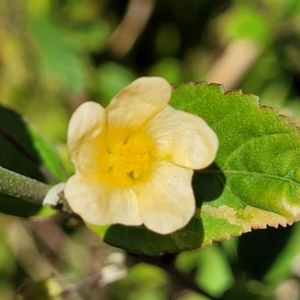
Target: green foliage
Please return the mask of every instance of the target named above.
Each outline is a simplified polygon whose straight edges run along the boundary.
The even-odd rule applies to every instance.
[[[229,264],[224,253],[220,247],[216,243],[210,247],[203,249],[201,252],[196,250],[186,251],[181,253],[178,257],[177,261],[177,265],[179,269],[186,273],[196,272],[195,277],[202,287],[212,295],[218,297],[222,295],[232,284],[234,280],[233,274]]]
[[[99,92],[100,90],[101,98],[100,100],[102,105],[107,106],[111,99],[123,88],[132,82],[135,78],[134,74],[127,69],[116,63],[109,62],[102,65],[101,69],[98,72],[97,77],[99,78],[98,87]]]
[[[221,87],[214,85],[200,84],[196,85],[183,85],[176,89],[171,103],[174,107],[195,113],[204,118],[212,127],[219,137],[220,145],[215,164],[205,172],[197,173],[193,182],[195,189],[198,206],[201,207],[201,215],[205,234],[203,245],[210,244],[212,240],[224,239],[231,235],[236,235],[254,228],[264,228],[268,225],[276,227],[280,225],[284,226],[299,219],[299,164],[298,159],[300,152],[300,136],[298,128],[290,124],[286,118],[277,115],[276,111],[270,108],[259,108],[257,100],[253,95],[242,95],[240,91],[223,94]],[[217,222],[221,222],[221,226],[216,226]]]
[[[265,43],[269,41],[271,37],[270,36],[271,31],[269,27],[268,19],[267,21],[262,15],[254,13],[256,8],[250,3],[238,3],[226,17],[226,20],[222,20],[227,23],[225,34],[225,38],[226,37],[230,39],[251,38],[255,40],[260,43]]]
[[[42,18],[32,19],[32,24],[30,24],[31,31],[39,46],[38,52],[39,52],[41,72],[45,77],[45,80],[49,82],[50,80],[54,80],[66,87],[70,88],[72,90],[82,91],[84,83],[82,68],[78,57],[71,47],[66,43],[63,37],[63,33],[53,26],[51,24],[47,19]]]
[[[196,218],[193,218],[186,227],[176,232],[169,235],[161,235],[150,231],[144,227],[135,227],[119,225],[113,225],[105,228],[94,225],[87,224],[90,228],[99,234],[107,243],[127,250],[132,252],[141,253],[149,255],[156,255],[168,252],[177,252],[181,250],[189,249],[199,247],[201,246],[203,238],[203,232],[201,223],[198,222]]]
[[[113,299],[118,300],[124,299],[124,292],[128,300],[155,300],[166,299],[162,288],[167,282],[166,275],[159,268],[145,264],[138,264],[131,269],[128,275],[126,280],[121,280],[114,285],[113,291]],[[145,298],[145,294],[147,295]]]
[[[0,157],[0,165],[5,168],[34,179],[44,182],[48,180],[65,180],[65,175],[62,170],[62,161],[54,148],[32,128],[30,128],[20,115],[0,105],[0,146],[1,150]],[[22,216],[29,216],[40,212],[41,207],[35,204],[24,202],[24,200],[1,194],[0,195],[0,212],[13,215]]]

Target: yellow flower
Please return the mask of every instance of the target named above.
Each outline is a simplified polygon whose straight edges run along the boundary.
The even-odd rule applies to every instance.
[[[83,104],[76,110],[71,119],[68,131],[68,145],[71,157],[76,169],[76,174],[67,181],[65,189],[65,195],[71,208],[87,222],[96,225],[105,225],[117,223],[127,225],[139,225],[143,224],[149,229],[158,233],[167,234],[175,231],[185,226],[192,217],[195,211],[195,201],[191,184],[193,169],[201,169],[207,167],[214,160],[218,146],[218,140],[213,130],[200,118],[191,114],[171,108],[168,104],[172,90],[170,84],[160,77],[144,77],[136,80],[114,97],[106,109],[99,104],[92,102],[87,102]]]

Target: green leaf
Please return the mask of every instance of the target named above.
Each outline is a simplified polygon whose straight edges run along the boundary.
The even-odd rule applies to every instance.
[[[64,163],[57,152],[52,145],[33,128],[32,127],[28,127],[29,132],[31,136],[34,148],[38,151],[39,157],[42,163],[44,168],[48,171],[55,177],[55,181],[62,181],[62,182],[67,180],[67,176],[66,172],[64,168]]]
[[[87,225],[101,236],[104,236],[105,242],[115,246],[120,247],[132,252],[139,253],[143,253],[149,255],[157,255],[166,252],[174,253],[182,250],[196,248],[201,246],[203,238],[203,232],[201,223],[195,218],[193,218],[186,227],[174,233],[167,235],[161,235],[153,232],[142,226],[140,227],[117,225],[113,225],[106,228],[99,226],[88,224]]]
[[[299,170],[300,142],[299,130],[288,122],[287,118],[277,115],[276,110],[266,107],[259,107],[257,97],[250,95],[243,95],[240,90],[224,94],[221,86],[201,83],[196,85],[191,84],[179,86],[174,92],[171,103],[174,107],[201,116],[215,131],[219,138],[220,145],[215,163],[205,171],[196,173],[193,181],[199,213],[204,229],[204,238],[202,246],[210,244],[216,240],[226,239],[232,235],[239,235],[254,228],[266,228],[267,225],[275,227],[279,225],[285,226],[300,218],[300,204],[299,200],[300,190],[300,174]]]
[[[179,269],[180,270],[185,273],[194,274],[198,284],[207,292],[211,295],[215,297],[220,297],[227,289],[231,287],[234,281],[233,275],[229,266],[228,259],[224,254],[220,246],[216,244],[201,250],[198,249],[189,251],[185,251],[177,256],[176,264]]]
[[[26,176],[43,182],[47,182],[55,177],[55,179],[64,180],[65,176],[61,169],[62,163],[56,151],[34,130],[28,126],[21,116],[11,110],[0,105],[0,165],[5,168]],[[13,197],[0,194],[0,212],[13,215],[22,216],[28,216],[33,215],[39,212],[42,207]]]
[[[114,246],[125,249],[130,252],[139,253],[149,255],[159,255],[166,252],[171,253],[179,252],[185,250],[198,248],[203,245],[204,235],[202,220],[198,218],[192,218],[190,222],[183,228],[171,234],[163,235],[153,232],[142,226],[138,227],[133,226],[115,225],[104,227],[91,224],[86,225],[100,236],[103,237],[105,242]]]
[[[72,48],[66,41],[65,34],[59,30],[59,28],[52,24],[48,17],[44,16],[38,16],[30,19],[29,26],[32,35],[35,39],[40,61],[41,72],[44,77],[45,82],[48,84],[53,82],[60,83],[76,92],[82,91],[84,86],[84,78],[82,68],[82,64],[79,57]]]
[[[194,218],[186,227],[170,235],[161,235],[153,233],[142,227],[129,227],[118,225],[114,225],[104,229],[100,227],[96,229],[106,242],[133,252],[141,252],[154,255],[166,252],[175,252],[193,248],[206,246],[215,241],[227,239],[231,236],[237,236],[254,228],[265,228],[269,226],[277,227],[279,225],[285,226],[292,223],[300,218],[300,170],[300,138],[298,128],[290,124],[286,118],[278,115],[274,109],[259,106],[257,97],[253,95],[244,95],[239,91],[224,93],[220,85],[201,83],[181,85],[174,89],[170,104],[175,108],[195,114],[203,118],[214,129],[218,136],[220,144],[216,160],[209,168],[195,173],[192,184],[194,189],[198,209]]]
[[[235,39],[250,38],[257,41],[262,44],[267,43],[272,38],[271,34],[273,29],[267,19],[261,15],[256,13],[255,8],[252,4],[244,3],[241,2],[226,13],[224,16],[222,25],[223,35],[229,40]]]

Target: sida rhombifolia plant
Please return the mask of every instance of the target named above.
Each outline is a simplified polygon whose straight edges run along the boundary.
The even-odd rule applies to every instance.
[[[95,232],[108,243],[129,251],[153,255],[169,252],[177,252],[209,245],[214,241],[225,240],[257,228],[286,226],[300,219],[300,130],[272,108],[259,106],[258,97],[237,91],[224,93],[221,84],[189,83],[173,87],[162,78],[154,77],[144,77],[136,80],[115,96],[106,108],[95,102],[82,103],[71,118],[67,135],[69,153],[76,172],[67,179],[61,167],[64,163],[50,145],[15,113],[0,105],[0,211],[7,214],[30,217],[44,212],[46,205],[78,215],[91,230]],[[49,184],[54,177],[61,183],[54,185]]]

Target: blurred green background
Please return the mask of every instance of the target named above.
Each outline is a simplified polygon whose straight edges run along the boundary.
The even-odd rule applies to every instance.
[[[56,146],[57,150],[64,159],[68,159],[65,143],[68,121],[75,108],[81,103],[87,100],[97,101],[104,105],[121,89],[137,77],[151,75],[162,76],[175,85],[183,82],[204,81],[223,84],[225,91],[239,89],[259,96],[261,104],[278,107],[279,113],[289,116],[291,121],[300,125],[300,0],[136,0],[127,1],[93,0],[0,0],[0,103],[19,112],[41,133]],[[258,230],[203,249],[184,252],[178,255],[167,255],[151,258],[128,254],[104,244],[74,220],[66,219],[56,215],[46,219],[37,218],[26,220],[0,214],[0,285],[1,299],[30,299],[120,299],[144,300],[169,299],[192,300],[219,299],[262,299],[295,300],[300,299],[300,226],[296,224],[287,228]],[[63,296],[54,296],[63,292]]]

